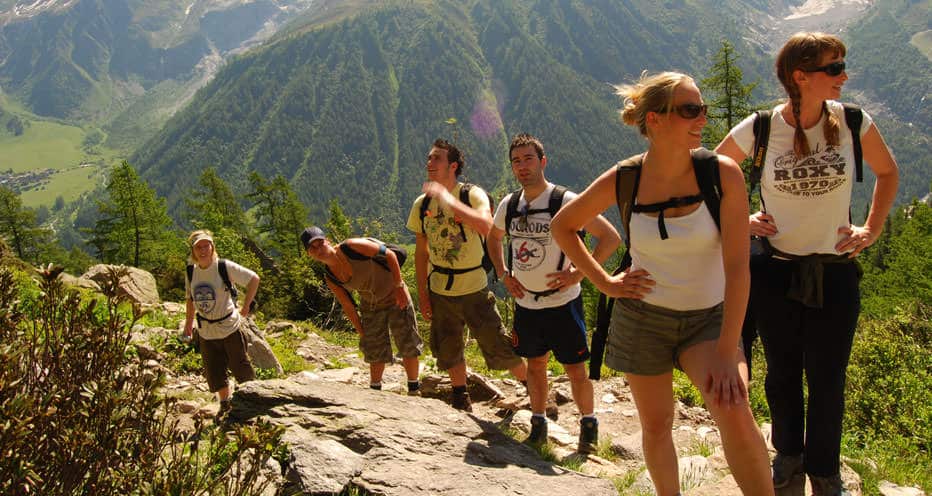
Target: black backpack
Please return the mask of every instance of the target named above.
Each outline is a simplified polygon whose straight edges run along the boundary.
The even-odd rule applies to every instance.
[[[349,258],[355,260],[371,260],[385,270],[390,272],[385,257],[386,250],[391,250],[396,256],[399,266],[402,267],[407,259],[407,251],[402,247],[393,243],[386,243],[374,238],[368,237],[367,239],[379,245],[380,249],[379,253],[372,257],[364,255],[354,250],[344,243],[338,245],[340,250]],[[325,277],[341,289],[347,295],[354,306],[358,305],[351,293],[329,268],[325,266]]]
[[[230,294],[235,306],[237,304],[238,292],[235,286],[231,283],[226,264],[227,260],[222,258],[218,259],[218,272],[225,287]],[[194,264],[188,264],[186,267],[187,280],[189,287],[191,284],[194,268]],[[257,299],[255,296],[250,305],[250,313],[254,312],[257,305]],[[209,319],[202,319],[212,323],[226,318],[227,317],[213,321]]]
[[[630,233],[629,226],[631,215],[634,210],[643,159],[643,155],[635,155],[616,164],[616,202],[620,213],[622,230],[621,235],[627,250],[619,266],[613,274],[616,275],[631,266],[630,247]],[[716,225],[720,229],[720,207],[722,192],[717,154],[703,148],[692,150],[692,160],[701,198],[705,203]],[[600,379],[601,368],[614,301],[601,293],[598,300],[596,328],[593,332],[592,337],[589,377],[594,380]],[[658,224],[661,231],[661,237],[665,239],[665,228],[663,222],[663,209],[678,205],[669,201],[658,204],[643,206],[642,211],[659,211]],[[686,199],[693,200],[695,196]]]
[[[458,274],[467,273],[481,268],[486,273],[492,272],[494,277],[494,265],[489,255],[485,237],[480,237],[483,253],[481,265],[474,267],[462,269],[456,269],[434,265],[432,271],[439,272],[448,276],[446,287],[447,291],[452,287],[453,281],[453,277]],[[421,203],[419,210],[419,218],[421,223],[422,233],[426,233],[424,224],[424,220],[427,215],[431,198],[429,196],[425,196]],[[461,187],[459,194],[459,200],[471,208],[472,206],[469,196],[470,191],[474,185],[471,183],[464,183]],[[491,196],[487,191],[483,190],[489,202],[490,210],[494,212],[494,202]],[[460,222],[459,226],[464,243],[467,239],[463,225]]]

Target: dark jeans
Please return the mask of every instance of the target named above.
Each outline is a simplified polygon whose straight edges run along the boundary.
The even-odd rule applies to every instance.
[[[839,473],[840,447],[844,409],[844,391],[847,366],[860,309],[859,268],[855,263],[824,264],[824,308],[810,308],[787,298],[786,293],[797,262],[773,259],[754,272],[751,292],[758,331],[763,343],[768,367],[765,390],[773,421],[773,445],[779,453],[786,455],[804,455],[806,473],[815,476],[832,476]],[[802,382],[804,370],[808,388],[808,412],[805,407]]]

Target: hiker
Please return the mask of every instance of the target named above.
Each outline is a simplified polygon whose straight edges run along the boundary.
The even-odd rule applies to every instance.
[[[210,391],[217,394],[220,404],[216,420],[223,421],[231,409],[231,393],[227,376],[227,368],[231,371],[239,384],[255,379],[255,373],[247,354],[247,340],[241,329],[246,322],[260,282],[259,276],[254,272],[231,261],[218,259],[211,231],[197,230],[189,234],[188,241],[191,250],[185,287],[186,307],[184,335],[187,340],[196,339],[202,357],[204,374]],[[234,285],[245,287],[246,291],[242,307],[237,312],[236,299],[236,289]],[[195,318],[198,324],[197,336],[192,336]]]
[[[651,75],[644,73],[638,82],[621,87],[618,93],[624,97],[623,122],[638,128],[649,144],[647,152],[619,163],[601,175],[572,202],[560,210],[552,224],[552,234],[571,262],[605,294],[615,298],[604,361],[609,367],[624,372],[633,395],[641,423],[645,461],[658,495],[679,494],[678,460],[672,437],[674,410],[672,368],[680,368],[698,388],[719,429],[729,467],[744,494],[773,494],[765,444],[748,404],[743,353],[739,343],[749,283],[747,205],[743,172],[734,161],[699,148],[707,109],[692,77],[671,71]],[[620,206],[626,242],[632,265],[618,275],[610,276],[586,250],[576,232],[614,203]],[[627,196],[617,192],[622,176],[635,178]]]
[[[580,414],[580,432],[577,452],[592,453],[596,451],[598,439],[598,421],[594,414],[593,386],[587,374],[585,362],[589,356],[580,282],[583,276],[565,257],[550,235],[550,223],[557,211],[577,195],[548,182],[544,174],[547,162],[542,143],[536,138],[527,134],[517,134],[509,146],[509,156],[513,173],[521,188],[505,197],[497,208],[489,238],[489,250],[497,274],[515,300],[512,341],[516,354],[527,359],[528,390],[532,413],[529,444],[538,445],[546,443],[548,431],[545,413],[548,395],[547,369],[551,350],[569,377],[572,395]],[[601,264],[611,256],[621,241],[618,233],[604,217],[597,216],[585,226],[586,232],[598,240],[592,255]],[[502,252],[502,240],[508,235],[508,266]]]
[[[370,369],[370,389],[381,390],[382,377],[386,364],[393,362],[390,334],[393,338],[407,376],[408,395],[419,395],[419,357],[422,351],[422,341],[419,335],[411,298],[400,271],[401,261],[393,250],[379,240],[363,238],[350,238],[335,246],[327,239],[323,230],[316,226],[305,228],[301,235],[301,240],[308,256],[326,265],[326,283],[340,304],[344,313],[359,335],[359,346]],[[350,291],[359,292],[358,309]]]
[[[797,33],[783,46],[776,59],[776,73],[788,96],[788,101],[773,108],[765,122],[770,130],[759,138],[768,142],[760,176],[762,210],[749,217],[750,232],[768,242],[772,256],[753,271],[751,294],[767,364],[765,389],[773,421],[773,444],[777,452],[773,465],[773,485],[778,488],[788,486],[797,474],[808,474],[815,495],[846,495],[840,476],[840,453],[846,371],[860,309],[860,270],[854,258],[879,238],[898,187],[898,166],[867,112],[837,102],[847,78],[844,43],[834,35],[819,33]],[[876,176],[870,210],[862,227],[850,222],[851,191],[855,181],[861,181],[862,156]],[[739,123],[717,148],[718,152],[740,162],[751,153],[755,140],[755,115]],[[808,409],[804,403],[803,372],[808,389]]]
[[[464,355],[464,325],[468,325],[472,336],[476,339],[488,368],[495,370],[508,369],[519,381],[526,381],[526,364],[514,352],[496,305],[496,298],[487,287],[487,275],[483,266],[484,240],[492,226],[491,206],[488,196],[481,188],[458,181],[465,163],[461,152],[455,145],[438,138],[431,147],[426,163],[427,179],[420,196],[414,202],[405,226],[416,235],[415,267],[418,287],[419,307],[422,316],[431,323],[430,346],[439,368],[447,370],[453,387],[452,407],[472,412],[470,397],[467,391],[467,370]]]

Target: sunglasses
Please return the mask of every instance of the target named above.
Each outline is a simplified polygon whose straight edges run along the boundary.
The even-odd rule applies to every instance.
[[[688,103],[672,107],[670,111],[677,113],[682,119],[694,119],[702,115],[706,115],[709,105],[703,104]]]
[[[830,76],[837,76],[844,72],[846,68],[846,63],[842,61],[838,61],[822,66],[811,69],[804,70],[804,72],[824,72]]]

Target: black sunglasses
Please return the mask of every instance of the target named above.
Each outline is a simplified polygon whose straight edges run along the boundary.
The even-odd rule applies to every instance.
[[[804,72],[824,72],[830,76],[837,76],[844,72],[846,68],[846,63],[842,61],[838,61],[822,66],[811,69],[804,70]]]
[[[674,106],[669,111],[675,112],[684,119],[694,119],[707,113],[708,105],[702,104],[687,103],[682,105]]]

